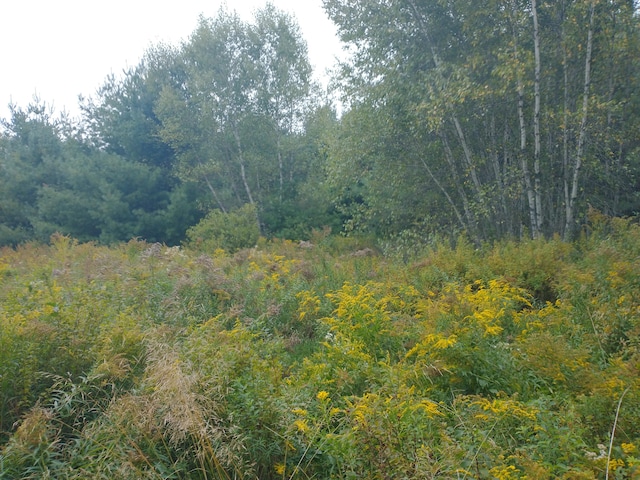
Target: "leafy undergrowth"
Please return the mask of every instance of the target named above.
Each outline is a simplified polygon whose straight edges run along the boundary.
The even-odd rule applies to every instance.
[[[640,229],[626,220],[595,218],[588,235],[571,245],[557,239],[498,244],[480,251],[461,241],[456,248],[435,245],[428,255],[408,265],[388,260],[352,240],[318,236],[312,243],[272,242],[228,256],[224,251],[196,252],[133,241],[110,249],[54,236],[51,246],[30,245],[0,251],[0,478],[149,479],[361,479],[453,478],[457,479],[636,478],[640,473]]]

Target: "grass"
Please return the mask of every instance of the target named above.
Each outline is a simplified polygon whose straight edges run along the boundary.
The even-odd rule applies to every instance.
[[[233,253],[171,248],[135,241],[108,248],[55,236],[50,245],[29,244],[0,253],[0,478],[200,478],[204,479],[411,478],[633,478],[640,473],[640,380],[637,372],[640,365],[640,228],[627,220],[598,218],[583,237],[571,245],[557,239],[500,243],[477,250],[462,241],[458,246],[431,245],[422,256],[382,257],[371,242],[320,236],[308,244],[260,240],[258,247]]]

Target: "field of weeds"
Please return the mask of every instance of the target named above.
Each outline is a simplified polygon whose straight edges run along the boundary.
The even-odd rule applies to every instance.
[[[640,229],[629,221],[596,218],[580,240],[570,245],[557,239],[502,243],[478,249],[461,240],[455,247],[436,243],[421,256],[407,262],[384,257],[372,246],[353,240],[319,235],[310,242],[262,241],[256,247],[230,255],[222,251],[198,251],[134,241],[112,248],[80,243],[56,235],[49,246],[32,244],[0,251],[0,478],[111,479],[451,479],[637,478],[640,473]]]

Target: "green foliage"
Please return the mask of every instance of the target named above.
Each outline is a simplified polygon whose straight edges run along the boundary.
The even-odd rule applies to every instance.
[[[50,117],[44,104],[31,104],[26,111],[13,109],[11,122],[7,122],[8,135],[0,137],[1,168],[0,173],[0,245],[14,245],[30,240],[46,241],[55,232],[71,236],[81,241],[98,240],[103,243],[124,241],[137,237],[174,244],[183,239],[186,228],[198,220],[194,198],[188,206],[184,205],[183,197],[188,190],[188,186],[175,187],[166,172],[155,166],[131,161],[89,146],[74,138],[64,138],[64,121]]]
[[[260,223],[268,235],[301,237],[323,220],[328,201],[316,206],[313,198],[299,190],[318,172],[316,146],[303,133],[303,124],[314,102],[311,92],[311,70],[305,45],[295,20],[268,4],[264,9],[256,11],[252,22],[244,22],[237,14],[221,9],[215,18],[201,18],[190,39],[166,61],[174,61],[183,66],[184,77],[178,82],[168,81],[155,102],[155,110],[161,123],[160,137],[176,151],[177,164],[174,173],[183,181],[193,182],[201,187],[205,205],[231,212],[246,203],[256,204]]]
[[[329,149],[328,178],[350,227],[392,236],[419,226],[429,234],[450,235],[452,230],[465,231],[474,241],[558,235],[567,238],[576,232],[590,204],[609,214],[634,214],[638,173],[637,138],[638,122],[637,95],[639,72],[634,60],[640,51],[637,11],[634,2],[575,0],[560,2],[478,2],[467,0],[444,2],[421,2],[413,0],[380,4],[364,0],[324,0],[323,5],[351,55],[343,62],[335,83],[340,84],[345,111]]]
[[[362,240],[314,232],[309,242],[258,240],[256,247],[229,253],[212,245],[195,251],[138,241],[107,247],[53,235],[49,245],[28,244],[0,251],[0,478],[342,478],[603,478],[633,478],[640,469],[640,402],[638,324],[638,250],[640,229],[632,222],[594,214],[582,240],[570,245],[554,239],[499,243],[481,250],[461,238],[455,245],[435,242],[416,260],[382,257]],[[256,230],[255,214],[248,207],[241,217]]]
[[[138,65],[127,70],[121,79],[112,74],[106,78],[103,85],[98,89],[97,98],[85,99],[81,107],[85,116],[85,124],[92,142],[109,152],[126,158],[130,161],[160,168],[168,172],[175,161],[175,154],[169,145],[162,141],[159,134],[161,124],[154,109],[163,87],[178,79],[180,70],[171,54],[171,49],[158,46],[151,49]]]
[[[187,233],[188,245],[198,250],[212,252],[219,248],[233,253],[242,248],[249,248],[255,246],[260,235],[256,209],[255,205],[247,204],[231,213],[225,213],[218,210],[212,210],[196,225],[188,229]]]
[[[256,215],[264,235],[283,238],[307,239],[313,229],[326,227],[342,228],[324,181],[325,139],[337,122],[335,112],[327,103],[321,107],[313,81],[306,46],[294,18],[270,5],[255,12],[254,22],[246,22],[222,8],[215,18],[201,18],[189,40],[176,49],[162,44],[148,50],[139,64],[118,76],[110,75],[94,97],[83,100],[83,120],[75,124],[65,117],[55,118],[47,105],[37,99],[25,109],[11,106],[11,119],[2,120],[3,131],[0,137],[0,245],[15,245],[28,240],[46,241],[56,231],[83,241],[97,240],[106,244],[138,238],[175,245],[184,240],[187,228],[196,224],[204,212],[216,208],[230,213],[248,203],[257,205]]]
[[[249,22],[223,7],[214,18],[201,17],[192,35],[179,46],[155,45],[146,52],[139,64],[119,76],[109,75],[94,97],[82,101],[83,119],[75,123],[62,115],[58,118],[38,99],[23,109],[12,105],[0,138],[0,245],[16,245],[29,240],[45,241],[55,231],[84,241],[117,242],[137,238],[178,246],[185,238],[185,231],[211,209],[232,212],[247,203],[256,205],[261,234],[271,238],[308,239],[314,229],[329,227],[336,232],[373,235],[383,240],[382,250],[409,262],[440,242],[466,235],[476,246],[499,239],[550,238],[556,233],[567,239],[577,233],[591,205],[610,215],[638,212],[638,78],[638,17],[631,1],[572,0],[538,4],[457,0],[445,5],[410,1],[380,5],[365,1],[325,0],[322,5],[351,53],[332,80],[341,97],[342,115],[314,83],[307,47],[295,19],[271,5],[257,11]],[[536,298],[553,298],[551,279],[521,279],[522,283],[538,283]]]

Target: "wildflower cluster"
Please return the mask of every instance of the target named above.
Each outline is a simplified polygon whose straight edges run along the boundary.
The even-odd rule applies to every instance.
[[[463,243],[454,249],[444,244],[412,264],[349,254],[350,239],[340,246],[339,254],[317,247],[304,249],[292,242],[276,242],[230,254],[220,250],[207,254],[135,241],[111,248],[80,244],[58,236],[50,246],[30,245],[1,251],[0,262],[0,478],[194,478],[335,479],[396,477],[401,478],[604,478],[635,478],[640,472],[640,382],[637,371],[640,301],[639,228],[620,224],[604,236],[594,234],[574,246],[554,240],[499,244],[482,251]]]

